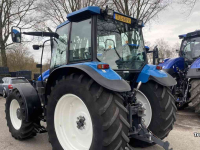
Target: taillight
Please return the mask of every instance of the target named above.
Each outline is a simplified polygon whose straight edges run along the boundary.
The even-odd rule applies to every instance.
[[[99,69],[109,69],[109,65],[107,64],[98,64],[97,67]]]
[[[8,89],[13,89],[13,86],[12,85],[8,85]]]
[[[157,71],[158,70],[162,70],[162,66],[156,66]]]

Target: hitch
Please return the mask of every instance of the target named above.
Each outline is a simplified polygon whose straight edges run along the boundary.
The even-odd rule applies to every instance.
[[[166,150],[172,150],[174,149],[169,149],[169,142],[167,141],[165,142],[153,135],[153,133],[147,129],[143,123],[142,118],[144,115],[145,108],[139,103],[134,104],[136,105],[130,106],[130,105],[128,106],[129,114],[129,118],[130,124],[132,128],[130,131],[129,136],[131,138],[133,138],[150,143],[155,143],[159,145],[165,149]]]

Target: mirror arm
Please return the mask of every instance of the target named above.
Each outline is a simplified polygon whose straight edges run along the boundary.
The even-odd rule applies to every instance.
[[[36,36],[43,36],[50,37],[54,37],[58,39],[59,37],[60,36],[56,33],[52,32],[22,32],[22,34]]]

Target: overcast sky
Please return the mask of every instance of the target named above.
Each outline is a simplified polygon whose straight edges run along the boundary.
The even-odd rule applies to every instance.
[[[158,39],[163,39],[169,43],[171,47],[178,42],[180,43],[181,41],[178,37],[178,35],[183,34],[194,31],[199,29],[200,31],[200,2],[197,2],[190,15],[189,14],[189,10],[187,9],[182,5],[172,5],[162,12],[160,13],[158,17],[157,17],[143,28],[143,32],[145,41],[147,41],[151,43],[151,45],[154,45],[154,42]],[[40,54],[42,54],[38,51],[34,51],[33,54],[36,61],[40,61]],[[43,55],[47,56],[47,53]]]
[[[181,41],[178,37],[178,35],[185,34],[196,30],[200,30],[200,2],[197,2],[190,15],[190,11],[185,9],[186,8],[182,5],[173,5],[167,8],[167,9],[160,13],[158,17],[154,19],[156,21],[151,22],[150,25],[148,23],[146,26],[143,30],[145,41],[149,41],[152,45],[158,39],[163,39],[167,41],[168,41],[171,46],[178,42],[180,43]]]

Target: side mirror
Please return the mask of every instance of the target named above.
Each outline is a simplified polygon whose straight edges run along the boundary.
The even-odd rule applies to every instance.
[[[38,64],[37,63],[36,68],[42,68],[42,64]]]
[[[12,27],[11,31],[12,41],[15,43],[21,43],[21,29],[17,27]]]
[[[33,45],[33,49],[36,50],[40,50],[38,49],[43,46],[40,45]]]
[[[145,46],[146,53],[148,53],[150,49],[148,46]]]

